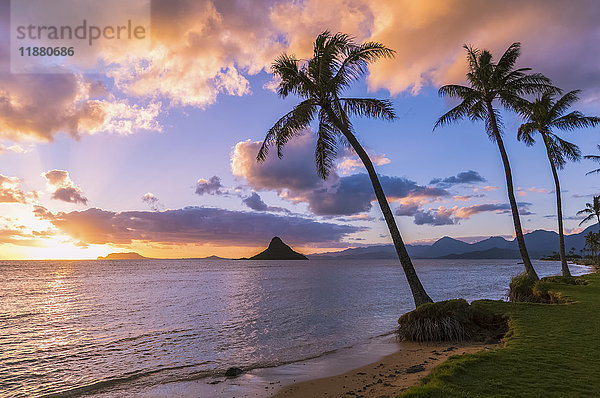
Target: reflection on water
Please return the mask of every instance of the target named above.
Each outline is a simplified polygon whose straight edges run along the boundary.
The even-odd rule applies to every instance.
[[[393,330],[399,315],[414,307],[401,267],[395,260],[352,261],[324,260],[301,262],[270,262],[215,260],[142,260],[138,261],[58,261],[0,262],[0,396],[30,397],[59,392],[84,393],[132,394],[150,385],[204,377],[232,366],[261,367],[294,361],[355,344]],[[426,288],[435,300],[463,297],[469,300],[481,298],[502,298],[510,277],[522,271],[514,260],[415,260],[416,266]],[[561,269],[558,262],[534,262],[540,275],[554,274]],[[586,268],[573,266],[572,271],[582,274]]]

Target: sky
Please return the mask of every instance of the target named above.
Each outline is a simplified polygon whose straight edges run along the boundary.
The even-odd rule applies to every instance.
[[[364,169],[351,150],[340,148],[336,167],[326,181],[317,176],[314,163],[315,125],[287,145],[282,159],[272,156],[260,165],[254,159],[267,130],[300,100],[292,96],[281,99],[269,65],[282,52],[308,59],[314,38],[323,30],[348,33],[359,41],[376,40],[397,51],[394,58],[373,63],[366,78],[347,91],[346,96],[390,99],[398,116],[397,121],[353,120],[358,138],[373,160],[405,242],[432,242],[446,235],[472,242],[491,236],[514,237],[503,170],[497,146],[488,139],[482,123],[464,121],[432,131],[436,120],[455,103],[437,96],[441,84],[465,84],[466,62],[463,44],[488,49],[498,58],[512,42],[522,42],[522,55],[516,64],[544,74],[563,90],[581,89],[580,99],[573,107],[587,115],[600,115],[600,5],[596,1],[482,1],[476,0],[368,1],[364,0],[248,1],[152,1],[149,10],[150,42],[125,41],[88,47],[85,61],[40,73],[14,73],[10,1],[0,2],[0,259],[61,259],[92,258],[112,252],[134,251],[150,257],[250,256],[263,248],[276,235],[301,252],[310,253],[392,242]],[[548,160],[540,143],[528,148],[515,137],[522,120],[514,113],[503,111],[504,134],[524,230],[557,230],[554,186]],[[598,166],[586,159],[560,170],[566,233],[582,231],[576,213],[600,191],[600,175],[585,175]],[[600,127],[559,133],[580,147],[583,154],[599,154]],[[107,16],[117,24],[129,17],[117,7]]]

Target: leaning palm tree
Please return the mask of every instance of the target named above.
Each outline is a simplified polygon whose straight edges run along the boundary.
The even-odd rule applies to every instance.
[[[580,222],[580,226],[587,222],[592,220],[596,217],[600,229],[600,196],[594,196],[592,203],[586,203],[586,207],[575,214],[580,215],[586,215],[586,217]]]
[[[519,127],[517,139],[529,146],[535,144],[535,136],[538,132],[544,144],[554,178],[557,206],[557,210],[559,237],[559,248],[563,276],[571,276],[567,263],[565,251],[561,191],[557,169],[563,169],[567,161],[580,161],[581,154],[577,145],[564,140],[555,134],[552,130],[571,130],[594,126],[600,122],[600,118],[585,116],[576,110],[565,114],[571,105],[578,100],[579,89],[567,93],[555,101],[551,92],[545,92],[533,102],[527,102],[521,112],[527,121]]]
[[[318,119],[318,126],[315,155],[317,174],[325,179],[334,165],[338,145],[342,143],[349,144],[363,162],[370,178],[402,266],[406,275],[416,306],[432,301],[424,289],[417,275],[402,239],[376,172],[370,158],[355,136],[350,116],[361,116],[391,120],[396,116],[390,101],[368,98],[351,98],[341,97],[343,91],[355,81],[367,73],[368,64],[380,58],[391,58],[395,53],[380,43],[374,42],[356,43],[353,38],[341,33],[332,34],[326,31],[318,35],[314,43],[314,53],[311,59],[303,61],[292,55],[283,54],[276,59],[272,67],[273,72],[280,80],[277,91],[281,98],[293,94],[304,100],[278,121],[268,132],[257,156],[258,161],[265,161],[270,146],[275,146],[279,157],[282,158],[282,149],[289,140],[305,131],[314,119]]]
[[[600,156],[598,155],[588,155],[584,156],[585,159],[589,159],[594,161],[600,163]],[[600,173],[600,168],[591,171],[585,174],[587,175],[596,173]],[[600,145],[597,145],[598,149],[599,151],[600,149]]]
[[[486,132],[491,141],[497,143],[501,156],[505,173],[516,238],[526,271],[534,280],[539,279],[529,257],[524,240],[517,204],[514,193],[511,168],[502,137],[502,125],[499,112],[494,106],[494,102],[499,102],[504,107],[513,110],[518,111],[524,102],[522,96],[555,89],[548,78],[538,73],[527,73],[531,68],[523,68],[515,69],[514,65],[520,54],[520,43],[513,43],[496,63],[488,50],[479,50],[466,45],[468,65],[469,70],[466,76],[469,86],[455,85],[445,85],[439,89],[439,95],[461,99],[461,103],[440,117],[436,123],[434,129],[441,126],[466,118],[484,121]]]

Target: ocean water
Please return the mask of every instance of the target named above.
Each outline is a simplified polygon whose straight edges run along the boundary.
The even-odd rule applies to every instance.
[[[123,260],[119,261],[0,261],[0,396],[15,397],[96,395],[111,396],[133,396],[151,386],[204,378],[219,374],[231,366],[250,368],[270,367],[316,357],[391,332],[399,315],[413,308],[412,299],[400,265],[396,260],[233,261],[228,260]],[[414,260],[417,271],[425,287],[435,301],[461,297],[469,300],[485,298],[500,299],[505,295],[510,278],[523,270],[516,260]],[[559,262],[533,261],[540,276],[560,273]],[[588,268],[571,264],[573,274],[587,273]]]

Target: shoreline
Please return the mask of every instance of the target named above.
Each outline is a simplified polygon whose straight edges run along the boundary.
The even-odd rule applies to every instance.
[[[271,397],[283,388],[302,382],[306,382],[326,376],[333,376],[349,372],[358,367],[367,366],[397,352],[402,352],[404,345],[397,342],[394,334],[391,332],[383,335],[374,337],[350,347],[344,347],[328,353],[313,358],[275,366],[251,369],[237,377],[232,378],[220,377],[211,377],[185,381],[174,382],[147,387],[141,392],[143,396],[151,398],[168,396],[179,397],[193,397],[204,396],[214,398],[264,398]]]
[[[433,368],[452,356],[478,352],[484,350],[491,350],[501,348],[502,343],[488,344],[467,342],[463,343],[424,343],[402,342],[397,351],[367,365],[361,366],[341,374],[313,379],[283,386],[272,395],[273,398],[290,398],[345,397],[376,397],[383,396],[394,397],[400,394],[408,388],[416,384],[431,372]]]
[[[460,344],[454,342],[430,343],[397,342],[394,334],[390,333],[350,347],[346,347],[316,358],[272,367],[252,369],[235,378],[214,377],[156,385],[140,391],[145,397],[154,398],[169,396],[182,398],[204,396],[215,398],[289,398],[334,397],[362,397],[396,396],[407,388],[417,383],[435,367],[451,356],[477,352],[481,350],[499,348],[501,344],[488,344],[467,342]]]

